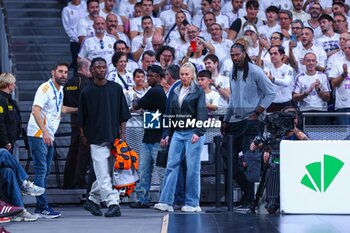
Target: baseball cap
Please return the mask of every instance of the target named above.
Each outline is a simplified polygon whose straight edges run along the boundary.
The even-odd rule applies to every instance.
[[[250,25],[248,25],[244,27],[243,31],[244,33],[248,31],[253,31],[254,33],[258,33],[257,32],[254,26]]]

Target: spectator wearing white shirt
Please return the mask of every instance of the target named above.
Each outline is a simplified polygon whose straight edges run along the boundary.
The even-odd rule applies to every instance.
[[[88,36],[92,36],[94,35],[94,31],[93,27],[94,19],[99,16],[99,1],[97,0],[88,0],[87,3],[87,7],[88,15],[80,19],[77,29],[77,33],[79,40],[80,44],[81,44],[85,37]]]
[[[205,25],[205,29],[200,31],[200,32],[199,36],[203,37],[206,41],[209,41],[211,38],[210,25],[213,25],[211,24],[216,23],[216,18],[214,13],[210,11],[206,13],[205,13],[203,17],[204,23]],[[227,33],[226,35],[225,39],[227,37]]]
[[[223,29],[220,24],[216,23],[210,25],[211,40],[209,42],[215,49],[215,54],[219,59],[219,61],[223,61],[227,58],[230,57],[230,49],[233,44],[234,43],[230,40],[226,39],[223,38]]]
[[[266,11],[267,8],[271,6],[274,6],[280,9],[287,10],[291,10],[293,6],[291,0],[278,0],[280,1],[272,0],[262,0],[264,1],[260,1],[260,8],[262,11]]]
[[[291,28],[292,32],[291,36],[294,36],[296,40],[297,44],[300,44],[301,40],[301,33],[304,26],[302,21],[298,19],[294,19],[296,20],[293,20]]]
[[[321,15],[322,13],[322,9],[321,5],[317,2],[314,2],[310,8],[309,10],[310,18],[310,19],[304,22],[304,27],[309,27],[313,29],[314,33],[314,38],[316,39],[322,36],[322,32],[320,27],[318,19]]]
[[[218,70],[219,64],[219,60],[217,56],[213,54],[208,54],[204,59],[205,69],[210,71],[211,73],[211,89],[219,94],[218,108],[217,113],[225,113],[227,109],[228,105],[228,101],[231,94],[230,87],[230,81],[228,77],[223,75],[219,74]]]
[[[246,37],[250,38],[251,42],[249,45],[249,46],[248,50],[246,50],[248,55],[253,62],[255,63],[259,54],[260,47],[259,43],[259,39],[256,27],[253,25],[247,25],[244,29],[244,36],[248,36]]]
[[[348,22],[346,16],[342,14],[335,14],[334,17],[334,31],[340,34],[349,31],[348,26]]]
[[[300,46],[294,48],[290,47],[289,52],[290,64],[297,72],[298,73],[302,73],[306,71],[305,65],[304,62],[304,58],[305,54],[309,52],[314,52],[312,53],[316,54],[317,60],[316,70],[319,71],[324,72],[326,67],[326,63],[327,57],[326,52],[321,48],[315,45],[314,44],[314,33],[312,28],[308,27],[304,27],[302,30],[301,37],[302,37],[301,44]]]
[[[327,61],[327,66],[326,73],[329,78],[330,76],[329,77],[330,74],[329,73],[334,65],[340,61],[346,60],[345,59],[344,51],[345,47],[345,42],[348,40],[350,40],[350,33],[348,32],[343,32],[345,33],[341,33],[340,36],[339,42],[340,50],[336,53],[330,56]]]
[[[175,16],[175,22],[171,29],[167,32],[169,33],[164,34],[164,40],[166,44],[169,44],[171,41],[180,37],[180,26],[185,20],[186,22],[186,26],[189,24],[186,18],[186,14],[181,10],[182,11],[177,12]]]
[[[293,20],[293,16],[291,12],[288,10],[280,10],[279,13],[279,20],[281,33],[282,33],[285,40],[287,40],[290,38],[291,32],[291,24]]]
[[[189,24],[187,27],[186,35],[185,37],[187,40],[186,44],[183,44],[180,49],[179,52],[178,57],[181,61],[183,58],[186,54],[190,45],[190,41],[192,41],[196,39],[196,38],[199,34],[199,28],[194,25]]]
[[[107,20],[108,13],[109,14],[115,14],[117,17],[118,27],[118,31],[123,32],[124,32],[124,28],[122,18],[114,12],[113,11],[113,10],[115,6],[116,0],[105,0],[104,8],[100,8],[99,16],[100,15],[101,16]]]
[[[75,73],[77,70],[77,55],[80,49],[80,45],[79,41],[77,28],[79,23],[80,19],[84,17],[88,14],[87,11],[86,1],[76,0],[72,0],[62,11],[62,22],[64,29],[66,33],[70,39],[70,49],[72,57],[72,63],[70,67],[74,69]]]
[[[131,40],[138,35],[143,34],[142,23],[142,18],[145,16],[150,16],[152,19],[154,29],[157,33],[162,34],[163,34],[163,32],[160,19],[152,16],[153,11],[154,7],[153,4],[153,0],[142,0],[141,3],[142,15],[136,18],[131,19],[130,22],[130,31],[129,36]]]
[[[330,99],[330,89],[328,80],[326,74],[316,71],[317,61],[317,57],[315,53],[311,52],[307,52],[303,59],[306,66],[306,71],[299,74],[296,79],[293,91],[293,101],[298,104],[299,107],[302,112],[323,112],[327,111],[327,103]],[[306,124],[311,125],[324,125],[328,123],[327,118],[321,117],[307,117],[306,120]]]
[[[260,36],[261,35],[263,34],[263,37],[270,38],[273,32],[281,32],[281,28],[278,22],[278,18],[279,10],[276,6],[271,6],[267,8],[265,12],[266,14],[266,25],[261,26],[259,29]]]
[[[284,64],[283,59],[285,52],[284,46],[279,45],[275,45],[270,47],[269,52],[271,59],[273,65],[268,68],[264,70],[267,76],[271,81],[274,85],[276,95],[272,103],[267,110],[269,112],[281,111],[284,108],[292,105],[293,69],[288,65]]]
[[[82,44],[81,49],[78,55],[78,60],[82,58],[88,58],[91,62],[93,58],[101,57],[105,59],[108,66],[111,62],[111,59],[114,53],[113,45],[116,41],[114,37],[107,35],[105,31],[106,29],[106,23],[104,18],[98,15],[94,20],[93,26],[95,31],[95,35],[85,38]]]
[[[219,99],[220,97],[218,93],[213,91],[210,87],[212,82],[212,75],[210,71],[208,70],[203,70],[199,72],[198,72],[197,76],[198,84],[203,90],[205,94],[206,100],[206,107],[209,114],[216,114],[219,108]]]
[[[181,36],[170,41],[169,46],[175,49],[175,55],[174,62],[175,64],[179,64],[180,63],[183,56],[180,55],[180,53],[181,47],[187,44],[187,42],[186,37],[185,39],[188,23],[187,21],[184,21],[180,24],[179,29],[179,35]]]
[[[191,15],[185,10],[181,8],[183,5],[183,0],[172,0],[172,5],[171,9],[161,12],[159,17],[161,21],[163,29],[164,35],[165,36],[166,36],[176,23],[176,16],[178,12],[182,12],[185,14],[185,18],[186,18],[188,22],[191,22]]]
[[[122,17],[123,21],[124,22],[129,19],[133,17],[134,17],[134,8],[135,4],[139,1],[135,0],[126,0],[128,1],[124,1],[120,2],[123,3],[119,5],[118,14]]]
[[[243,0],[233,0],[226,2],[221,10],[223,14],[227,15],[229,18],[229,23],[230,25],[238,18],[242,17],[243,15],[244,14],[240,15],[240,13],[243,8]]]
[[[144,51],[149,50],[155,51],[153,49],[152,42],[152,38],[155,32],[154,28],[153,27],[153,22],[151,17],[149,16],[143,16],[142,19],[142,28],[144,33],[133,38],[131,44],[131,52],[133,53],[135,62],[136,61],[138,61]]]
[[[212,0],[211,5],[211,12],[215,13],[216,23],[220,24],[223,30],[227,32],[230,25],[229,22],[229,18],[228,16],[221,13],[221,0]],[[205,28],[201,28],[202,31]]]
[[[196,14],[193,14],[192,23],[194,25],[200,29],[200,31],[203,24],[203,26],[205,25],[203,19],[204,15],[208,12],[210,12],[211,8],[211,0],[201,0],[200,5],[200,7],[201,11]]]
[[[339,47],[339,34],[336,34],[333,29],[333,25],[334,21],[332,17],[328,15],[324,14],[319,17],[319,21],[320,25],[323,35],[319,38],[316,41],[317,44],[324,49],[328,57],[338,52],[340,48]]]
[[[111,13],[107,15],[106,20],[106,32],[110,35],[114,37],[117,41],[119,40],[123,40],[129,46],[130,46],[130,42],[128,36],[118,29],[118,19],[116,15],[112,13]]]
[[[329,73],[329,77],[331,81],[332,86],[335,91],[335,110],[338,112],[350,112],[350,78],[348,73],[348,69],[350,66],[350,40],[348,39],[345,43],[344,50],[344,54],[343,59],[339,59],[333,64]],[[336,118],[339,125],[350,125],[350,120],[349,116],[340,116]]]
[[[115,67],[116,69],[108,74],[106,79],[110,81],[113,81],[117,83],[122,87],[124,93],[125,95],[127,91],[132,89],[135,84],[133,80],[133,76],[132,73],[131,73],[126,70],[126,66],[128,61],[127,56],[125,53],[120,53],[118,52],[113,55],[112,59],[112,63]]]
[[[133,73],[133,71],[139,67],[138,63],[136,63],[133,59],[133,55],[134,54],[130,53],[130,49],[126,43],[125,41],[119,40],[115,42],[115,43],[113,46],[115,53],[117,52],[121,52],[127,54],[128,60],[127,66],[126,69],[128,72]],[[115,68],[113,64],[110,64],[108,68],[108,72],[110,72],[114,70]]]
[[[302,9],[303,5],[303,0],[292,0],[293,9],[292,7],[291,11],[293,15],[293,20],[299,19],[300,20],[303,22],[307,21],[310,17],[311,16]]]

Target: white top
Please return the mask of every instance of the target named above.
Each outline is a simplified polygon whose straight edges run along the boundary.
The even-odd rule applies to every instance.
[[[225,59],[230,57],[230,51],[232,44],[233,46],[233,42],[232,40],[224,39],[221,42],[221,43],[211,40],[208,42],[210,43],[214,46],[215,50],[215,54],[219,59],[220,65]]]
[[[123,24],[122,18],[120,16],[113,12],[110,12],[113,14],[117,17],[118,25],[122,26]],[[106,21],[107,15],[110,13],[106,13],[101,9],[100,8],[99,15],[99,16],[103,17]]]
[[[192,15],[193,16],[197,15],[198,14],[202,14],[201,9],[201,0],[188,0],[187,3],[188,10]],[[185,0],[184,3],[186,3]]]
[[[319,38],[316,41],[316,45],[317,45],[324,49],[326,53],[330,52],[337,49],[340,49],[339,40],[339,34],[335,33],[333,36],[329,37],[325,35],[323,35]]]
[[[142,26],[141,25],[142,21],[142,17],[141,16],[139,17],[130,19],[130,31],[134,31],[143,32]],[[162,28],[162,26],[161,22],[159,18],[154,18],[156,17],[151,16],[153,23],[153,27],[154,29],[158,28]]]
[[[214,79],[215,85],[221,86],[219,87],[223,88],[230,88],[230,82],[229,78],[220,74],[216,77],[212,76],[213,81]],[[220,112],[224,113],[228,106],[228,100],[226,100],[222,97],[217,89],[213,86],[210,88],[219,95],[219,99],[218,106],[219,108],[217,112],[219,113]]]
[[[103,42],[102,44],[99,39],[95,36],[85,38],[82,44],[81,49],[78,55],[81,58],[87,58],[90,60],[97,57],[101,57],[105,59],[107,63],[107,66],[112,62],[111,59],[114,53],[114,51],[113,46],[116,41],[117,40],[113,37],[109,35],[105,35],[102,40]],[[103,46],[100,45],[103,44]]]
[[[180,90],[178,102],[181,109],[182,104],[184,99],[188,93],[190,88],[190,86],[186,87],[182,86]]]
[[[119,4],[119,8],[118,13],[120,16],[123,16],[129,19],[133,17],[134,11],[134,4],[131,4],[127,1],[123,1],[122,4]]]
[[[41,107],[41,115],[44,120],[44,124],[46,127],[53,140],[54,136],[58,128],[60,121],[61,109],[63,102],[63,86],[60,87],[60,89],[56,89],[53,83],[50,78],[50,80],[40,85],[36,92],[33,104],[34,105]],[[34,118],[33,114],[31,114],[28,124],[27,132],[28,136],[37,137],[42,138],[42,132],[39,127]]]
[[[77,33],[78,31],[78,37],[81,36],[92,36],[94,35],[93,20],[90,19],[88,15],[83,18],[81,18],[78,24]]]
[[[294,93],[304,93],[311,85],[313,83],[318,79],[320,81],[321,85],[321,91],[324,92],[330,92],[330,88],[328,80],[325,74],[323,73],[317,72],[315,75],[311,76],[307,75],[306,73],[302,73],[297,76],[295,84],[293,90]],[[299,101],[298,105],[301,111],[308,111],[312,110],[323,111],[327,111],[327,102],[322,100],[317,93],[315,89],[310,93],[310,94],[301,101]]]
[[[70,2],[62,11],[62,22],[64,29],[66,33],[70,39],[71,42],[77,42],[79,41],[78,36],[78,26],[79,22],[83,17],[87,16],[86,2],[82,1],[79,5],[72,5]]]
[[[259,2],[259,6],[260,10],[265,11],[270,6],[275,6],[281,9],[287,10],[291,10],[293,7],[292,2],[289,0],[278,0],[280,1],[272,0],[264,0]]]
[[[220,24],[223,30],[224,29],[228,29],[230,26],[230,20],[228,16],[220,13],[218,16],[215,16],[216,20],[216,23]],[[201,22],[200,26],[200,30],[206,30],[207,28],[204,22],[203,16],[202,19],[200,22]]]
[[[126,70],[130,73],[132,74],[133,73],[135,69],[140,68],[138,64],[134,61],[130,59],[129,58],[126,66]],[[115,67],[112,62],[110,65],[109,63],[108,69],[108,73],[110,73],[114,71],[116,71],[116,67]]]
[[[183,58],[183,54],[182,56],[180,52],[182,46],[187,45],[187,49],[189,45],[189,43],[185,43],[180,39],[182,38],[178,38],[171,40],[169,44],[167,44],[175,49],[175,56],[174,63],[178,63]]]
[[[327,61],[327,67],[325,72],[327,75],[329,77],[331,69],[336,62],[337,64],[337,62],[345,60],[345,56],[343,51],[341,50],[338,51],[338,52],[330,56]]]
[[[138,50],[143,42],[143,35],[138,35],[132,39],[131,46],[131,52],[133,53]],[[150,50],[154,51],[152,43],[152,36],[151,36],[147,38],[146,39],[146,43],[144,51],[149,50]]]
[[[309,27],[313,29],[314,33],[314,40],[316,40],[322,36],[323,34],[321,29],[320,26],[319,26],[315,28],[314,28],[310,25],[308,20],[304,22],[304,27]]]
[[[160,13],[159,19],[161,20],[161,23],[164,28],[164,36],[166,36],[169,31],[174,25],[176,22],[176,12],[171,9],[164,11]],[[186,20],[190,23],[191,23],[191,17],[189,13],[187,11],[183,10],[186,16]]]
[[[292,100],[293,77],[293,68],[288,65],[284,64],[280,67],[276,68],[273,66],[267,69],[264,69],[265,72],[271,72],[272,77],[276,78],[275,79],[274,83],[274,87],[276,95],[275,100],[274,98],[273,103],[283,103]]]
[[[306,13],[305,11],[301,10],[301,12],[297,12],[292,9],[291,11],[293,15],[293,20],[299,19],[300,20],[303,22],[309,20],[310,18],[310,14]]]
[[[275,32],[281,32],[281,28],[279,24],[277,23],[275,26],[271,27],[270,27],[267,25],[260,26],[258,30],[259,30],[259,34],[265,34],[267,39],[268,39],[269,42],[270,40],[271,35]]]
[[[133,88],[129,89],[125,94],[126,100],[129,107],[129,108],[132,107],[132,102],[134,99],[138,99],[142,98],[149,89],[144,88],[141,90],[136,90]]]
[[[348,75],[335,90],[336,99],[335,100],[335,109],[348,108],[350,108],[350,78]],[[347,64],[348,67],[350,67],[350,61],[345,60],[346,59],[344,55],[343,59],[339,60],[333,64],[329,73],[329,78],[331,79],[338,78],[343,72],[343,64]]]
[[[231,77],[229,75],[233,66],[233,63],[231,58],[226,58],[228,59],[224,60],[221,66],[220,71],[219,73],[224,76],[230,77],[228,78],[231,79]]]
[[[201,71],[205,69],[204,59],[206,55],[202,55],[202,56],[198,58],[193,58],[191,57],[187,60],[195,64],[197,71],[197,72]]]
[[[217,113],[219,110],[219,103],[220,95],[216,92],[211,90],[209,93],[205,93],[206,98],[206,102],[207,104],[211,104],[217,106],[218,109],[216,111],[212,111],[208,109],[208,113]]]
[[[126,74],[118,74],[117,70],[113,71],[108,74],[106,79],[110,81],[113,81],[119,84],[123,89],[124,93],[132,88],[135,84],[133,80],[133,75],[129,72],[127,70]]]
[[[314,52],[317,58],[317,65],[322,67],[324,68],[326,67],[327,55],[325,51],[321,47],[314,45],[311,48],[307,50],[302,46],[304,45],[301,45],[294,48],[293,51],[294,56],[298,63],[298,73],[301,73],[306,71],[305,65],[304,65],[301,63],[304,57],[304,55],[308,52]]]

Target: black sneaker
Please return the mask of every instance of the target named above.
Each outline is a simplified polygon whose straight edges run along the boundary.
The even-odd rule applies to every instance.
[[[135,202],[130,204],[130,208],[150,208],[150,205],[142,203],[143,202]]]
[[[100,211],[100,206],[93,202],[87,199],[87,201],[85,202],[83,207],[93,215],[96,216],[102,216],[103,214],[101,210]]]
[[[110,205],[108,208],[108,210],[109,211],[105,212],[104,216],[107,217],[117,217],[121,216],[121,213],[119,205],[114,204],[116,205]]]

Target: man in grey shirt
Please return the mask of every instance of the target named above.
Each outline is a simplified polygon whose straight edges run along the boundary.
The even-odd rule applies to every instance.
[[[248,181],[244,172],[244,169],[240,161],[238,156],[240,152],[244,153],[249,150],[249,146],[255,136],[260,135],[261,129],[259,118],[264,111],[272,102],[275,96],[273,84],[264,73],[261,68],[251,63],[247,54],[241,44],[234,44],[231,48],[230,54],[234,65],[230,75],[231,79],[231,95],[229,101],[229,105],[223,121],[221,131],[224,136],[233,135],[234,139],[233,144],[233,170],[234,178],[244,193],[241,200],[235,204],[242,205],[248,205],[252,203],[254,199],[254,184]],[[227,141],[224,137],[224,147]]]

